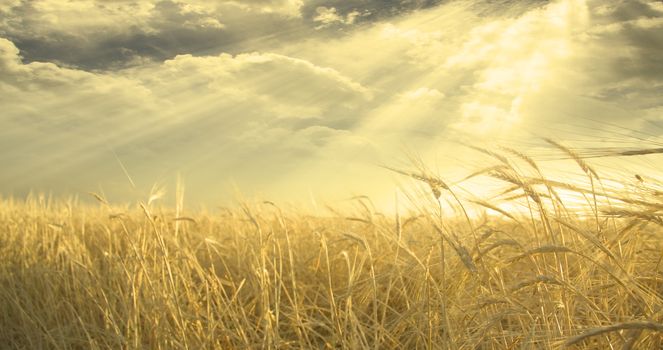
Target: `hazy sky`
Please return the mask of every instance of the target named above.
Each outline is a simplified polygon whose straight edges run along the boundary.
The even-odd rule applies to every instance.
[[[551,136],[565,142],[595,137],[610,140],[616,133],[609,125],[620,125],[623,138],[638,137],[636,130],[659,136],[663,106],[663,1],[563,0],[558,1],[504,0],[445,1],[425,0],[301,0],[193,1],[0,0],[0,194],[23,195],[32,189],[63,194],[103,190],[111,199],[130,200],[145,194],[155,182],[170,186],[181,173],[190,202],[220,203],[232,198],[234,185],[244,193],[270,199],[301,199],[313,194],[334,200],[356,194],[391,195],[398,178],[376,165],[402,163],[405,149],[431,160],[431,167],[444,173],[463,161],[466,167],[480,166],[457,141],[502,142],[532,153],[538,136]],[[133,189],[120,162],[137,186]]]

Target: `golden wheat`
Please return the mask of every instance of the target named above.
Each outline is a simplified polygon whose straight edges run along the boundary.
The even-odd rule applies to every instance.
[[[0,200],[0,344],[7,349],[398,349],[410,348],[455,349],[551,348],[576,345],[586,349],[625,348],[657,349],[663,347],[663,303],[661,203],[655,195],[636,197],[617,188],[590,189],[546,178],[533,159],[517,151],[503,149],[517,159],[479,148],[499,163],[466,177],[487,176],[504,181],[508,189],[489,199],[455,195],[463,182],[444,182],[415,162],[416,171],[390,169],[429,186],[435,201],[446,201],[456,207],[459,217],[444,215],[431,202],[417,203],[410,216],[380,214],[366,197],[357,197],[359,211],[336,210],[313,217],[294,210],[284,210],[274,202],[249,203],[208,214],[184,211],[180,195],[175,210],[156,206],[163,191],[155,187],[146,203],[139,203],[131,209],[111,205],[101,195],[91,194],[99,203],[86,204],[71,200],[55,201],[42,196]],[[558,190],[593,196],[591,221],[579,210],[566,209]],[[571,149],[555,145],[577,162],[589,177],[599,179],[597,172]],[[513,164],[520,159],[536,171],[535,178],[519,172]],[[504,210],[505,196],[515,194],[509,201],[525,211]]]

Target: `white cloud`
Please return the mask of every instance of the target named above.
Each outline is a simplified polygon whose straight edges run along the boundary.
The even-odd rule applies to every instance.
[[[20,63],[19,51],[12,42],[4,38],[0,38],[0,64],[3,71],[7,72],[16,70],[19,67]]]
[[[0,103],[5,107],[0,122],[1,147],[7,147],[6,142],[12,142],[12,155],[0,154],[1,159],[12,157],[12,169],[5,171],[2,178],[19,187],[43,183],[58,184],[74,179],[82,186],[90,186],[110,175],[102,173],[115,167],[109,149],[116,149],[125,163],[142,183],[153,181],[161,174],[210,158],[216,159],[213,166],[201,168],[199,172],[229,172],[238,176],[252,170],[251,166],[239,163],[241,158],[247,157],[266,166],[294,167],[303,160],[321,155],[328,146],[340,152],[349,152],[347,145],[364,143],[348,130],[347,111],[371,99],[370,90],[335,70],[316,65],[308,61],[272,53],[259,53],[198,57],[183,55],[159,64],[112,73],[93,73],[61,67],[51,63],[22,63],[17,49],[9,40],[0,39]],[[122,173],[114,172],[115,179],[123,177]]]
[[[322,23],[323,25],[327,25],[332,24],[336,22],[344,23],[344,18],[339,15],[334,7],[329,8],[322,6],[316,9],[317,16],[313,18],[314,21]]]
[[[348,24],[354,24],[357,19],[358,18],[362,16],[362,15],[363,14],[356,10],[352,11],[346,15],[345,23]]]
[[[336,24],[349,25],[354,24],[357,19],[363,14],[356,10],[351,11],[344,16],[338,13],[337,8],[331,7],[320,6],[316,8],[316,14],[314,18],[313,16],[313,21],[320,24],[315,29],[320,29],[328,27]]]
[[[34,112],[35,121],[52,121],[60,119],[64,121],[93,120],[110,116],[123,110],[143,110],[150,107],[151,92],[139,83],[127,78],[111,75],[98,74],[72,69],[63,68],[51,63],[34,62],[27,64],[23,64],[18,50],[13,43],[0,37],[0,82],[7,93],[0,97],[4,105],[10,107],[16,106],[21,107],[29,106]],[[6,120],[12,117],[21,118],[21,115],[9,115],[5,114]],[[108,109],[100,111],[96,110],[100,105]],[[96,116],[97,112],[102,112],[107,115]],[[96,101],[99,105],[94,105]]]
[[[253,103],[253,99],[269,103],[274,107],[283,110],[291,109],[290,114],[305,111],[312,113],[319,113],[326,108],[369,99],[372,95],[367,88],[331,68],[317,66],[309,61],[272,53],[252,53],[233,56],[226,54],[216,56],[196,57],[189,55],[181,55],[158,66],[143,74],[148,83],[158,84],[166,99],[173,97],[174,92],[186,96],[199,94],[203,91],[209,94],[215,94],[223,98],[232,97]]]

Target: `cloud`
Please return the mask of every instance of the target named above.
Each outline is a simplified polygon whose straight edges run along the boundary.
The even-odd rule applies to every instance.
[[[391,0],[387,1],[261,0],[244,1],[230,0],[213,1],[151,0],[139,1],[61,0],[43,0],[25,1],[4,1],[0,8],[0,36],[12,40],[21,50],[27,61],[47,61],[89,70],[112,70],[140,64],[150,60],[158,62],[183,54],[209,55],[224,52],[234,54],[250,51],[269,51],[292,42],[348,33],[359,27],[353,24],[367,24],[404,15],[412,11],[437,5],[440,1],[419,0],[413,1]]]
[[[658,3],[633,1],[602,6],[600,11],[592,17],[596,24],[582,38],[581,44],[585,47],[583,59],[587,77],[581,82],[587,91],[587,95],[595,98],[622,104],[624,107],[641,108],[657,105],[652,96],[660,93],[663,82],[663,26],[663,9]]]
[[[338,22],[345,23],[345,19],[339,15],[334,7],[329,8],[322,6],[316,9],[317,16],[313,18],[313,22],[319,22],[323,25],[329,25]]]
[[[32,112],[15,117],[28,124],[30,117],[38,128],[42,122],[57,122],[76,123],[86,120],[100,119],[89,111],[99,106],[92,103],[98,103],[107,108],[104,113],[110,115],[118,114],[125,110],[143,111],[150,106],[150,91],[132,80],[118,76],[97,74],[73,69],[63,68],[51,63],[36,62],[24,64],[15,45],[6,39],[0,38],[0,83],[5,93],[0,98],[7,107],[13,107]],[[6,113],[3,121],[9,120],[12,115]]]
[[[224,24],[214,10],[200,5],[179,3],[174,1],[114,2],[45,0],[36,1],[23,1],[17,6],[2,11],[0,23],[0,35],[10,39],[17,44],[28,61],[51,61],[63,64],[88,68],[104,69],[113,68],[117,65],[137,60],[142,57],[161,58],[171,55],[171,51],[194,48],[201,44],[199,40],[191,40],[200,34],[202,40],[223,34]],[[183,45],[177,50],[174,45]]]
[[[328,27],[337,24],[349,25],[354,24],[357,19],[362,15],[358,10],[354,10],[346,15],[342,16],[338,14],[336,8],[332,7],[328,8],[328,7],[321,6],[316,9],[317,15],[313,19],[314,23],[315,21],[321,24],[315,28],[320,29]]]
[[[198,94],[202,92],[238,102],[240,101],[252,104],[257,100],[268,103],[274,108],[277,115],[292,116],[291,114],[316,114],[332,108],[339,108],[372,98],[367,88],[331,68],[321,67],[305,60],[272,53],[251,53],[233,56],[226,54],[216,56],[196,57],[189,55],[178,56],[144,74],[149,84],[157,84],[164,93],[169,94],[163,97],[172,98],[172,93],[190,98],[190,94]]]
[[[340,23],[351,24],[356,23],[367,23],[380,21],[391,18],[400,17],[414,11],[433,7],[443,2],[440,0],[414,0],[410,1],[394,0],[366,0],[358,1],[336,0],[309,0],[304,2],[301,11],[303,17],[310,19],[315,22]]]
[[[250,2],[224,1],[211,2],[206,1],[153,0],[137,2],[124,1],[112,2],[89,0],[76,1],[54,0],[19,1],[0,10],[0,35],[11,40],[20,48],[27,61],[49,61],[80,68],[110,70],[138,64],[146,60],[163,61],[179,54],[194,53],[205,55],[222,52],[239,52],[255,44],[253,40],[262,40],[277,32],[288,32],[296,36],[306,35],[305,31],[293,30],[303,26],[298,22],[300,2],[291,0],[255,1]]]
[[[3,72],[8,72],[15,71],[20,64],[19,50],[15,46],[12,42],[4,38],[0,38],[0,62]]]
[[[197,57],[183,54],[161,64],[134,68],[112,73],[93,73],[40,62],[22,63],[18,49],[8,40],[0,38],[0,102],[5,107],[0,123],[1,147],[14,149],[11,153],[0,153],[0,159],[13,165],[3,173],[1,179],[21,191],[44,184],[91,189],[96,182],[112,178],[122,184],[123,173],[117,171],[117,163],[110,150],[114,150],[141,183],[153,181],[163,175],[214,159],[214,165],[197,168],[196,173],[230,173],[241,177],[254,169],[242,162],[248,159],[266,166],[292,170],[307,159],[330,153],[322,150],[332,147],[338,151],[349,152],[352,144],[367,149],[350,130],[357,121],[349,111],[371,99],[370,90],[333,69],[319,66],[305,60],[272,53],[259,53]]]

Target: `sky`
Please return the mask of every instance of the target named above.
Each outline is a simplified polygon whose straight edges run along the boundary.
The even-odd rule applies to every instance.
[[[313,197],[336,201],[362,194],[386,200],[405,181],[380,165],[407,167],[407,154],[416,154],[444,178],[457,178],[487,163],[465,144],[514,147],[523,153],[550,157],[552,151],[542,150],[541,137],[551,137],[570,146],[621,147],[634,140],[639,147],[656,145],[663,131],[663,2],[640,0],[314,0],[190,1],[168,0],[0,0],[0,195],[21,197],[32,191],[65,195],[97,192],[116,202],[143,198],[156,183],[172,193],[177,177],[185,184],[187,201],[212,205],[233,201],[239,193],[268,200],[299,201]],[[656,168],[657,161],[650,158],[632,163]],[[611,163],[614,170],[627,165]]]

